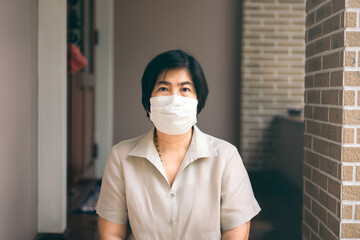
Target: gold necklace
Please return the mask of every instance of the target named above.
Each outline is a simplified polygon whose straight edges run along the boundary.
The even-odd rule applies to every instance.
[[[158,138],[156,129],[155,128],[154,136],[154,140],[156,149],[158,153],[159,157],[162,163],[162,161],[160,152]]]
[[[158,153],[159,157],[162,163],[161,154],[160,152],[158,138],[156,128],[154,131],[154,141],[156,149]],[[192,128],[191,138],[193,135],[193,133],[194,129]]]

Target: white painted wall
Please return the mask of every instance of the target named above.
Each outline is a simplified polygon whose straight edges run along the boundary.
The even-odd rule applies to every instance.
[[[38,231],[41,233],[61,233],[65,231],[66,227],[66,203],[67,199],[66,190],[66,177],[67,151],[66,147],[67,119],[67,115],[66,62],[67,58],[66,53],[66,35],[67,31],[66,27],[67,11],[66,1],[62,0],[39,0],[38,37],[38,77],[39,81],[38,96],[38,189]]]
[[[237,18],[239,9],[236,0],[185,0],[181,1],[153,0],[122,1],[115,1],[115,19],[114,72],[115,76],[114,89],[114,142],[133,137],[147,132],[152,125],[147,118],[141,103],[141,78],[146,65],[155,55],[170,49],[181,48],[190,52],[198,59],[203,68],[208,81],[210,92],[206,107],[199,116],[198,126],[205,132],[224,139],[238,145],[239,101],[239,80],[238,72],[241,64],[237,60],[240,41],[237,37]]]
[[[114,8],[114,0],[95,1],[96,7],[96,27],[99,32],[99,43],[95,48],[95,77],[96,81],[95,94],[95,141],[98,145],[98,157],[95,162],[95,173],[96,177],[102,177],[106,161],[110,152],[113,142],[113,106],[114,102],[113,91],[113,82],[114,78],[113,71],[113,47],[114,38],[113,40]]]
[[[38,9],[37,0],[18,1],[10,0],[1,0],[0,7],[0,81],[1,85],[0,90],[0,161],[1,165],[0,172],[0,187],[1,191],[0,202],[1,209],[0,218],[0,239],[8,240],[33,239],[37,232],[37,199],[38,195],[37,178],[37,128],[37,113],[38,107],[37,94],[38,90],[37,73],[37,23]]]

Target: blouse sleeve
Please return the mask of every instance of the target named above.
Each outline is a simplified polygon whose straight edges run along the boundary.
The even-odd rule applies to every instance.
[[[128,217],[126,203],[125,187],[122,166],[117,155],[115,150],[113,148],[112,150],[106,164],[102,181],[101,189],[99,199],[97,203],[96,210],[97,214],[103,218],[111,222],[119,224],[127,224]]]
[[[222,230],[227,230],[241,225],[247,222],[260,212],[261,209],[254,196],[251,184],[248,175],[241,158],[235,146],[230,152],[227,160],[228,160],[223,173],[222,180],[221,205],[221,226]]]

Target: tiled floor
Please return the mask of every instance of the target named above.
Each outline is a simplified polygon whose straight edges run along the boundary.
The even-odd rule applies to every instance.
[[[253,240],[301,240],[301,191],[290,191],[289,188],[282,183],[281,178],[273,173],[252,173],[250,177],[253,185],[254,193],[262,209],[262,211],[253,219],[251,224],[250,239]],[[97,228],[97,216],[93,214],[71,214],[68,219],[68,224],[72,231],[72,240],[99,240]]]

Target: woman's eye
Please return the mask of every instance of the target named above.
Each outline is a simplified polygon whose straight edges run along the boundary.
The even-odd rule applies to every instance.
[[[182,91],[185,92],[189,92],[191,90],[188,88],[182,88]]]
[[[160,87],[158,91],[167,91],[167,88],[165,87]]]

